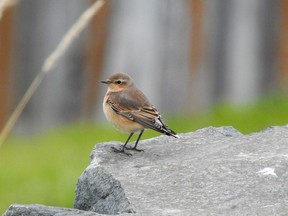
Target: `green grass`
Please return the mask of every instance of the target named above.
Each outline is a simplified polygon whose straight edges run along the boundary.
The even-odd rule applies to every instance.
[[[280,94],[267,97],[259,100],[255,102],[250,105],[242,106],[234,106],[228,103],[222,103],[216,106],[208,112],[200,114],[196,116],[184,117],[186,116],[177,116],[172,119],[172,124],[179,128],[181,132],[186,132],[204,127],[211,126],[217,126],[231,125],[242,133],[246,134],[248,133],[257,132],[266,128],[270,126],[277,125],[283,125],[288,124],[288,97],[284,95]]]
[[[74,190],[78,178],[90,161],[89,155],[95,143],[114,140],[125,141],[128,135],[115,131],[111,126],[87,123],[64,126],[33,137],[11,137],[0,150],[0,215],[11,203],[38,203],[57,206],[72,207],[75,195]],[[237,107],[226,104],[221,104],[215,107],[209,112],[189,116],[185,115],[174,116],[166,121],[174,130],[180,133],[194,130],[209,126],[218,126],[231,125],[241,132],[246,133],[256,132],[272,125],[283,125],[288,123],[288,97],[281,95],[276,95],[258,101],[249,106]],[[143,138],[147,138],[159,135],[158,133],[151,131],[144,133]]]

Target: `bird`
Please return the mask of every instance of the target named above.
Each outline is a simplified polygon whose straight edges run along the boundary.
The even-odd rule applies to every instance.
[[[113,147],[111,148],[117,153],[123,153],[127,155],[132,155],[124,150],[126,149],[129,150],[141,151],[145,151],[137,148],[138,143],[145,129],[151,129],[164,134],[172,137],[179,138],[179,136],[164,123],[160,114],[157,110],[149,101],[142,91],[139,90],[136,85],[132,78],[128,74],[122,73],[116,73],[107,78],[106,80],[100,81],[105,84],[108,85],[108,89],[104,97],[103,104],[103,110],[107,120],[113,124],[115,128],[122,132],[130,134],[121,149]],[[139,133],[138,137],[135,143],[134,147],[127,147],[127,144],[134,133]]]

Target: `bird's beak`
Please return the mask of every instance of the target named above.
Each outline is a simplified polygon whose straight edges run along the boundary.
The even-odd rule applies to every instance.
[[[112,83],[111,82],[110,80],[102,80],[101,83],[108,84]]]

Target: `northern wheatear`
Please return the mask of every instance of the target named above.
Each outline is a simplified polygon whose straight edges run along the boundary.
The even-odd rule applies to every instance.
[[[126,148],[132,150],[141,151],[143,150],[137,149],[137,145],[145,129],[149,128],[164,134],[178,138],[180,137],[166,125],[161,118],[161,116],[154,106],[150,103],[145,95],[137,88],[132,79],[129,75],[122,73],[116,73],[108,78],[108,79],[100,82],[108,84],[108,90],[104,98],[103,105],[103,110],[107,119],[119,130],[123,132],[130,133],[127,140],[123,146],[120,150],[113,148],[114,151],[131,155],[123,150]],[[139,132],[139,135],[133,148],[127,148],[126,146],[132,136],[135,132]]]

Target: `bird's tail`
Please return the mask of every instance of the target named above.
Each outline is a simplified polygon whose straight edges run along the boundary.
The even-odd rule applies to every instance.
[[[164,129],[164,131],[165,135],[172,136],[176,138],[180,138],[179,135],[175,134],[177,133],[167,127]]]

